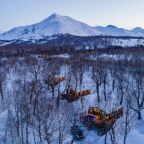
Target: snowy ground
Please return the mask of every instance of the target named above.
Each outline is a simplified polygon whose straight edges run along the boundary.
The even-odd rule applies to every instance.
[[[51,66],[49,62],[47,65],[46,61],[43,61],[42,58],[40,60],[37,56],[36,58],[40,61],[37,62],[42,63],[40,66],[40,79],[44,77],[44,73],[41,73],[46,67],[46,71],[53,71],[53,69],[57,69],[57,75],[66,76],[67,79],[70,79],[70,84],[74,86],[76,86],[76,80],[78,76],[77,86],[77,90],[82,90],[90,88],[92,92],[92,94],[87,97],[83,97],[83,102],[84,108],[82,109],[81,103],[82,102],[78,101],[73,104],[69,104],[65,101],[61,103],[65,105],[66,106],[73,107],[75,111],[80,108],[80,112],[81,112],[85,111],[88,107],[93,106],[97,106],[101,108],[106,111],[111,111],[121,106],[117,104],[120,102],[118,101],[117,100],[120,94],[119,87],[120,82],[118,78],[120,76],[121,72],[117,71],[117,77],[116,76],[111,74],[111,72],[108,68],[100,70],[97,65],[97,72],[94,77],[95,78],[99,79],[100,78],[103,71],[104,70],[106,70],[107,80],[106,90],[106,94],[109,99],[108,102],[104,102],[103,98],[104,96],[104,88],[102,83],[99,88],[101,103],[103,104],[99,104],[97,101],[97,95],[96,91],[97,89],[95,83],[93,78],[92,80],[92,66],[88,66],[88,69],[85,69],[82,76],[82,84],[80,84],[79,77],[79,73],[74,73],[82,69],[76,63],[76,68],[72,68],[73,65],[65,65],[61,66],[61,64],[58,64],[58,69],[55,64]],[[29,83],[33,78],[33,76],[31,72],[31,65],[28,66],[23,63],[22,63],[24,59],[22,57],[19,61],[15,63],[16,67],[13,64],[12,67],[9,63],[7,70],[8,69],[6,73],[5,88],[5,94],[6,100],[3,102],[1,99],[0,120],[0,142],[3,143],[8,144],[10,140],[5,140],[5,138],[8,134],[7,133],[7,121],[9,114],[9,110],[13,111],[13,97],[15,93],[14,93],[17,88],[14,84],[17,80],[22,80],[24,77]],[[142,119],[141,121],[135,120],[135,121],[131,130],[129,134],[128,133],[127,143],[125,144],[143,144],[144,140],[144,122]],[[104,144],[104,142],[105,136],[101,137],[98,136],[95,132],[91,131],[92,132],[86,131],[86,137],[84,140],[80,141],[76,141],[73,143],[78,144]],[[133,85],[133,76],[128,73],[124,73],[123,76],[129,79],[127,79],[123,81],[124,91],[125,96],[127,96],[126,85],[128,80],[130,83],[130,85]],[[123,56],[121,56],[117,59],[117,55],[106,55],[104,54],[100,56],[103,58],[111,58],[115,60],[123,60]],[[117,122],[116,127],[117,132],[122,127],[121,123],[123,120],[123,118],[122,118]],[[54,56],[55,60],[58,56],[58,58],[64,58],[69,59],[70,56],[66,54],[62,55],[58,55]],[[66,81],[61,83],[60,88],[61,92],[62,91],[64,90],[66,85],[67,85],[68,80]],[[123,144],[122,137],[118,135],[118,139],[119,139],[117,144]],[[71,137],[68,133],[68,137],[64,143],[64,144],[68,144],[70,142],[67,140],[71,139]],[[114,90],[112,88],[112,82],[115,79],[116,86]],[[30,143],[33,144],[34,142],[32,135],[30,133]],[[111,143],[110,139],[107,140],[108,144],[112,144]],[[32,133],[31,127],[28,132]],[[43,91],[43,95],[47,94]],[[39,68],[37,63],[36,68]],[[23,94],[21,93],[18,95],[20,96]],[[5,61],[8,59],[2,59]],[[123,107],[125,107],[125,104],[123,104]],[[56,142],[51,143],[54,144],[58,142]]]

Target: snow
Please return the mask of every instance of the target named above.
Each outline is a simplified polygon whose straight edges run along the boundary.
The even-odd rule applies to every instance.
[[[144,121],[143,120],[139,122],[138,122],[134,129],[132,130],[134,131],[130,131],[132,132],[128,135],[127,144],[134,144],[138,143],[139,144],[143,144],[144,140]]]
[[[112,43],[112,45],[123,46],[124,47],[128,47],[140,45],[144,45],[144,39],[138,39],[134,38],[136,39],[115,39]]]
[[[114,55],[110,54],[103,54],[98,57],[106,59],[111,59],[116,61],[123,60],[130,60],[128,61],[132,60],[132,57],[129,55],[128,57],[124,57],[126,56],[122,54],[116,55],[118,54],[112,54]]]
[[[116,27],[116,26],[109,25],[105,27],[99,26],[94,29],[101,31],[100,32],[104,34],[102,35],[115,36],[130,36],[133,34],[131,32],[125,29]]]
[[[139,37],[143,37],[144,35],[144,29],[143,29],[139,27],[137,27],[131,30],[126,29],[117,27],[112,25],[109,25],[105,27],[101,26],[98,26],[94,28],[102,33],[104,34],[102,35],[115,36],[130,36]]]
[[[137,27],[133,29],[132,32],[136,35],[143,36],[144,34],[144,29],[140,28],[141,27]]]
[[[84,23],[67,16],[62,16],[58,14],[53,14],[44,20],[38,23],[26,26],[22,26],[14,28],[9,31],[0,34],[0,39],[3,40],[7,40],[20,39],[24,40],[33,39],[40,39],[45,37],[46,36],[50,36],[56,34],[69,34],[79,36],[88,36],[101,35],[120,36],[144,36],[144,30],[141,28],[136,28],[132,30],[128,30],[123,28],[119,28],[115,26],[111,25],[104,27],[101,26],[95,27],[90,26]]]
[[[70,55],[66,53],[66,54],[55,55],[51,57],[60,58],[66,58],[66,59],[70,58]]]
[[[143,134],[138,133],[138,131],[134,130],[132,134],[129,135],[127,142],[127,144],[137,144],[135,143],[143,144],[144,140],[144,138]]]
[[[94,83],[90,75],[91,75],[91,71],[86,71],[83,76],[84,78],[82,86],[78,89],[84,89],[91,88],[93,94],[88,97],[84,97],[85,101],[83,110],[88,108],[89,106],[93,106],[97,105],[96,102],[96,96]],[[137,122],[135,126],[131,132],[129,133],[127,141],[127,144],[135,144],[136,142],[140,144],[143,144],[144,138],[143,136],[144,132],[144,121],[139,121],[141,122]],[[105,136],[101,137],[100,137],[93,131],[86,131],[86,137],[84,140],[80,141],[75,141],[74,144],[104,144],[104,140]],[[11,68],[13,69],[10,69],[7,78],[7,90],[11,92],[13,95],[14,86],[13,82],[19,78],[24,76],[15,72],[15,69]],[[0,113],[0,120],[1,124],[0,131],[0,137],[4,137],[5,132],[4,130],[6,126],[6,123],[8,110],[6,110]],[[66,75],[68,76],[70,69],[68,66],[62,66],[60,72],[61,70],[60,75],[64,76]],[[64,58],[68,58],[71,57],[67,54],[63,54],[59,55],[55,55],[55,58],[60,57]],[[30,140],[31,144],[35,143],[33,141],[32,130],[33,129],[29,128],[29,132],[31,132],[30,136]],[[29,81],[30,80],[32,79],[31,74],[30,76],[27,70],[26,72],[26,77]],[[109,55],[104,54],[103,57],[107,57],[108,56],[111,58],[112,58],[116,59],[116,55]],[[116,97],[118,94],[115,89],[115,91],[111,92],[112,97]],[[111,90],[111,83],[109,83],[109,85],[107,88],[107,92],[108,94]],[[100,92],[102,96],[103,94],[103,87],[101,84],[100,88]],[[80,104],[78,100],[76,103],[75,101],[75,108],[79,106],[80,106]],[[112,82],[111,78],[109,76],[107,81]],[[61,87],[64,88],[65,83],[66,82],[62,83]],[[21,64],[19,69],[23,69],[24,68]],[[110,144],[112,143],[108,141],[108,143],[106,144]],[[39,57],[40,56],[36,56],[37,60]],[[14,111],[12,108],[10,109],[13,111]],[[121,57],[123,58],[123,54]],[[112,103],[112,102],[113,101],[109,102]],[[122,144],[122,142],[119,143]],[[69,142],[65,143],[66,144]],[[51,143],[54,144],[56,143]],[[13,115],[15,115],[14,113]],[[41,59],[40,60],[41,62]],[[66,105],[66,102],[65,103]]]
[[[57,14],[54,14],[49,17],[41,22],[32,25],[19,27],[13,29],[1,35],[0,34],[0,39],[4,39],[8,40],[15,39],[24,39],[22,38],[31,39],[38,39],[43,38],[43,37],[52,35],[57,34],[66,34],[68,33],[73,35],[86,36],[96,35],[100,35],[100,33],[98,31],[84,23],[78,21],[66,16],[61,16]]]

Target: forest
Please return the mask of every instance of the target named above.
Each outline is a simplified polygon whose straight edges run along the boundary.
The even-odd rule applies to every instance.
[[[0,48],[0,143],[3,144],[77,144],[81,143],[86,144],[96,143],[105,144],[126,144],[129,139],[129,135],[136,129],[136,124],[142,122],[144,115],[144,68],[144,63],[143,48],[139,47],[131,48],[114,47],[112,48],[88,50],[74,50],[71,46],[63,47],[52,47],[46,48],[46,46],[24,46],[18,47],[10,45],[12,46],[4,46]],[[111,129],[102,136],[97,135],[97,131],[89,130],[80,122],[80,115],[91,107],[97,107],[106,113],[110,113],[120,108],[123,108],[123,115],[112,125]],[[77,92],[89,89],[91,92],[88,96],[81,97],[76,101],[70,102],[65,99],[62,99],[62,96],[70,86]],[[84,130],[84,138],[81,140],[75,140],[70,128],[76,125],[80,125]],[[62,81],[55,84],[54,83],[55,78],[59,78],[63,77]]]

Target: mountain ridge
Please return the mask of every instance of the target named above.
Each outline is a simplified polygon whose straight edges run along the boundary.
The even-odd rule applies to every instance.
[[[96,36],[100,35],[107,36],[134,36],[138,37],[140,36],[144,37],[144,29],[137,27],[131,30],[129,30],[122,28],[117,27],[113,25],[109,25],[105,27],[101,26],[92,27],[85,23],[74,19],[68,16],[62,16],[58,14],[54,13],[47,18],[40,22],[30,25],[17,27],[10,30],[1,34],[0,35],[0,40],[7,40],[20,39],[24,40],[33,39],[40,39],[45,37],[50,36],[57,34],[69,34],[77,36]]]

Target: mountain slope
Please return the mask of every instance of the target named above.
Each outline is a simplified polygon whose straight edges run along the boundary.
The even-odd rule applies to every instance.
[[[64,34],[68,33],[72,35],[83,36],[100,35],[101,33],[93,28],[89,26],[88,25],[78,21],[66,16],[61,16],[57,14],[54,14],[52,15],[46,19],[39,23],[27,26],[23,26],[21,27],[15,28],[1,35],[0,34],[0,39],[4,39],[8,40],[15,39],[37,39],[56,34]]]
[[[132,36],[133,34],[132,35],[131,31],[121,28],[115,27],[117,26],[109,25],[105,27],[99,26],[95,28],[95,29],[99,31],[105,35],[114,36]]]
[[[50,36],[60,34],[68,34],[78,36],[96,36],[100,35],[107,36],[125,36],[140,37],[144,37],[144,29],[138,27],[131,30],[128,30],[123,28],[119,28],[115,26],[111,25],[109,25],[105,27],[100,26],[96,27],[92,27],[82,22],[80,22],[74,19],[67,16],[61,16],[57,14],[53,14],[44,20],[38,23],[31,25],[18,27],[11,30],[7,32],[0,34],[0,40],[13,40],[18,39],[25,40],[38,39],[42,39],[48,36]]]
[[[144,29],[140,28],[141,27],[137,27],[132,30],[130,31],[135,35],[140,36],[144,36]]]

